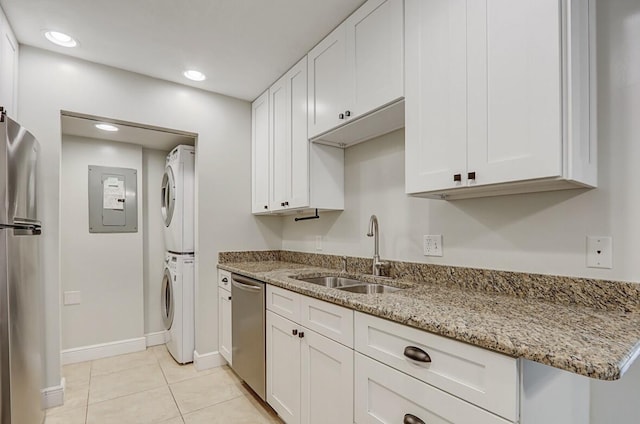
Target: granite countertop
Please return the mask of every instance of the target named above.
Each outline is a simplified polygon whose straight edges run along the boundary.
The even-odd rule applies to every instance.
[[[252,262],[228,262],[218,264],[219,268],[265,281],[270,284],[376,316],[394,321],[514,357],[523,358],[600,380],[615,380],[620,378],[640,352],[640,314],[637,310],[606,309],[574,304],[566,304],[535,298],[524,298],[443,284],[405,279],[378,281],[384,284],[404,287],[402,291],[380,294],[356,294],[300,281],[295,277],[337,275],[339,270],[284,261],[261,260]],[[360,275],[361,279],[372,281],[373,277]]]

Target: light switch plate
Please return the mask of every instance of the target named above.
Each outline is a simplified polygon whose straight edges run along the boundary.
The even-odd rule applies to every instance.
[[[608,236],[588,236],[586,246],[587,250],[586,254],[587,258],[587,267],[594,268],[599,268],[612,269],[612,237]]]
[[[64,294],[64,305],[73,305],[80,304],[81,302],[81,292],[79,291],[65,291]]]
[[[423,235],[423,252],[425,256],[431,256],[442,257],[443,255],[442,243],[443,237],[442,235]]]

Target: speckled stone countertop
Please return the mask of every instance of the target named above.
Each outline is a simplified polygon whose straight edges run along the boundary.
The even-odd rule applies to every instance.
[[[640,289],[634,284],[522,274],[521,284],[517,282],[517,273],[468,269],[428,265],[392,262],[392,275],[398,278],[377,282],[405,288],[398,292],[379,294],[355,294],[300,281],[296,278],[337,274],[339,257],[275,251],[246,255],[241,252],[220,254],[219,268],[265,281],[270,284],[474,345],[515,357],[527,359],[600,380],[615,380],[620,378],[640,352]],[[451,275],[451,268],[467,278],[475,277],[475,283],[453,283],[424,277],[425,270]],[[374,277],[359,272],[366,264],[366,258],[349,258],[354,270],[350,275],[374,282]],[[544,281],[562,288],[542,290]],[[519,288],[504,289],[504,281]],[[418,271],[405,272],[412,266],[417,266]],[[548,293],[557,293],[557,299]]]

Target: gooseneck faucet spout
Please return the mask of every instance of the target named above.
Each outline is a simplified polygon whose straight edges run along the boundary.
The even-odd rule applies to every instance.
[[[371,215],[369,223],[369,227],[367,235],[369,237],[374,237],[374,252],[372,270],[373,275],[378,276],[382,276],[384,269],[389,265],[385,262],[381,262],[379,254],[379,229],[378,220],[376,215]]]

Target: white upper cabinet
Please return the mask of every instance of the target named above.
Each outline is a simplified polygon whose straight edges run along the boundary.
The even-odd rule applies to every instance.
[[[406,191],[411,194],[450,199],[595,186],[597,179],[595,133],[590,126],[590,106],[595,90],[591,90],[594,74],[590,52],[590,2],[579,0],[487,0],[469,2],[462,0],[406,0],[405,10],[406,68]]]
[[[269,102],[269,91],[266,91],[253,102],[252,107],[252,213],[269,213],[269,207]]]
[[[19,48],[18,43],[7,19],[2,10],[0,8],[0,106],[4,107],[10,117],[17,118],[17,88],[18,66],[18,56]]]
[[[270,121],[271,127],[271,194],[270,205],[272,211],[309,206],[309,146],[307,135],[307,62],[306,57],[292,68],[269,89],[271,117]]]
[[[315,47],[309,54],[309,138],[318,141],[349,145],[404,126],[402,105],[393,108],[384,108],[404,97],[403,0],[369,0]],[[359,124],[355,130],[351,123],[378,111],[378,116],[366,125]],[[350,127],[341,131],[336,128]]]
[[[343,123],[345,119],[345,111],[352,107],[349,92],[349,71],[346,56],[346,41],[345,26],[342,24],[308,53],[309,70],[308,75],[308,101],[309,105],[308,120],[308,134],[309,138],[322,133]]]
[[[253,206],[252,210],[254,214],[293,213],[315,209],[324,210],[339,210],[344,208],[344,153],[342,149],[330,146],[310,145],[307,135],[307,57],[305,56],[253,103],[253,145],[252,152],[253,174]]]

